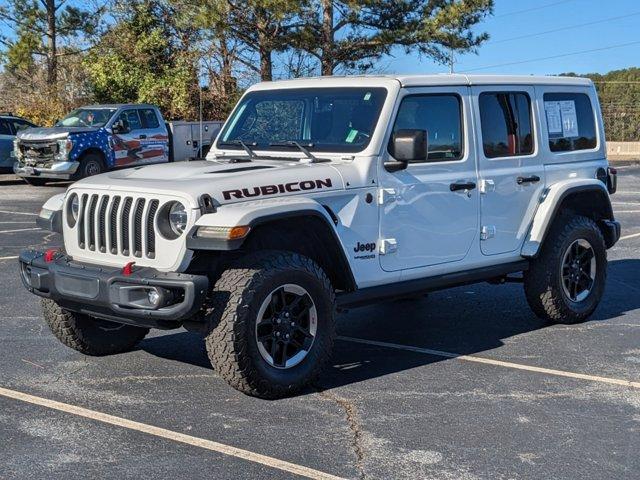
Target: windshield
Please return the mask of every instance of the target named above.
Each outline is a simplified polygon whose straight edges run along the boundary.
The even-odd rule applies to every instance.
[[[71,111],[66,117],[56,123],[55,126],[74,127],[100,127],[104,126],[115,112],[117,109],[99,108],[92,109],[86,108],[82,108]]]
[[[234,111],[219,138],[217,146],[222,149],[242,149],[239,140],[253,149],[270,150],[283,150],[283,142],[297,142],[312,151],[357,152],[366,148],[373,133],[387,93],[384,88],[308,88],[306,89],[286,89],[251,92],[244,97]]]

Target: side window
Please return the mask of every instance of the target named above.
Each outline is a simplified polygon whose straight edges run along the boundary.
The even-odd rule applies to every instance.
[[[156,129],[160,127],[159,122],[156,113],[153,109],[148,108],[146,109],[142,109],[138,110],[140,117],[142,121],[143,128],[148,129]]]
[[[34,126],[29,123],[22,120],[14,120],[12,121],[13,125],[15,134],[16,133],[31,127]]]
[[[398,111],[393,130],[393,134],[399,130],[408,129],[426,130],[428,139],[428,153],[427,162],[449,161],[461,159],[463,155],[462,132],[462,108],[459,96],[452,94],[429,94],[427,95],[409,95],[403,99]]]
[[[141,124],[137,110],[126,110],[119,115],[118,120],[122,120],[127,127],[130,131],[137,130],[142,128]]]
[[[552,152],[561,152],[593,149],[597,146],[596,129],[593,109],[588,95],[576,93],[544,93],[544,104],[549,140],[549,145]]]
[[[13,135],[13,134],[10,127],[9,122],[3,119],[0,119],[0,135]]]
[[[529,155],[533,153],[534,149],[532,125],[531,102],[529,95],[521,92],[486,92],[480,94],[479,101],[484,155],[489,158],[507,157]]]

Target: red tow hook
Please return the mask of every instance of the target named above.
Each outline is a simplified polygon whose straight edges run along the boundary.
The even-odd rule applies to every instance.
[[[44,255],[44,259],[46,263],[52,263],[55,259],[56,255],[59,253],[59,249],[50,249],[46,250]]]
[[[123,267],[122,272],[122,273],[124,276],[128,276],[132,275],[133,271],[133,267],[135,264],[135,262],[131,261],[133,262],[129,262]]]

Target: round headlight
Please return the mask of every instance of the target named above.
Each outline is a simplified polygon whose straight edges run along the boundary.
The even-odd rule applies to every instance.
[[[78,219],[79,213],[79,199],[78,195],[74,193],[71,197],[67,204],[67,222],[70,228],[74,227]]]
[[[169,224],[173,232],[178,236],[182,234],[186,228],[188,219],[187,212],[185,207],[182,203],[178,202],[173,202],[170,208],[168,213],[169,219]]]
[[[78,221],[79,211],[79,200],[78,196],[74,194],[72,199],[71,202],[71,213],[74,220],[74,221]]]

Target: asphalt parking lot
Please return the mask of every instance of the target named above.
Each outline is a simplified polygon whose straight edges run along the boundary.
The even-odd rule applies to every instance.
[[[640,165],[619,167],[619,191],[613,198],[615,212],[623,227],[623,239],[609,252],[610,268],[605,298],[590,321],[578,326],[545,326],[528,309],[521,285],[492,286],[481,284],[435,293],[422,300],[395,302],[354,310],[340,316],[339,334],[333,361],[314,389],[294,398],[276,401],[257,400],[234,391],[212,373],[200,337],[183,331],[153,332],[132,353],[100,358],[86,357],[59,344],[41,319],[38,299],[21,287],[15,256],[26,247],[59,246],[60,237],[35,228],[35,216],[46,198],[64,190],[64,186],[30,187],[10,176],[0,176],[0,372],[0,478],[59,479],[114,478],[179,478],[252,479],[309,477],[466,479],[636,479],[640,478]]]

